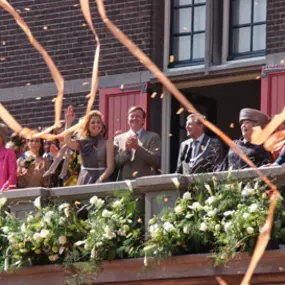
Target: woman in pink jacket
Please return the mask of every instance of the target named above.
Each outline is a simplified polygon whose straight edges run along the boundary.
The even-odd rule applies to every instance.
[[[0,123],[0,191],[8,190],[11,189],[16,188],[17,178],[17,171],[16,156],[14,151],[9,149],[4,148],[8,133],[8,130],[6,126],[6,125]]]

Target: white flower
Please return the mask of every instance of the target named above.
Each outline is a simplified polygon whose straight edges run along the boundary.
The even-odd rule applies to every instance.
[[[33,236],[33,240],[38,241],[42,238],[40,233],[35,233]]]
[[[185,234],[189,234],[191,230],[191,229],[189,225],[185,225],[183,228],[183,233]]]
[[[45,229],[41,230],[40,234],[41,238],[45,238],[49,235],[50,231],[48,230],[43,230]]]
[[[245,219],[249,218],[251,216],[247,213],[244,213],[242,217]]]
[[[155,238],[158,234],[160,229],[158,225],[159,224],[153,224],[155,225],[151,225],[149,228],[149,231],[152,238]]]
[[[53,211],[49,211],[45,214],[44,219],[44,220],[47,224],[51,224],[51,219],[54,213]]]
[[[116,237],[116,234],[113,232],[108,232],[110,233],[103,234],[103,238],[104,237],[110,240]]]
[[[34,201],[34,205],[37,209],[41,210],[41,196],[37,197]]]
[[[178,179],[179,178],[173,178],[171,179],[177,190],[178,188],[179,190],[180,184],[180,183]]]
[[[3,233],[7,234],[9,231],[9,227],[6,226],[2,227],[2,229]]]
[[[105,209],[104,209],[102,213],[102,216],[106,218],[108,218],[112,216],[112,212]]]
[[[216,216],[217,210],[218,209],[213,209],[215,210],[211,210],[207,212],[207,215],[210,217],[214,216],[215,214]]]
[[[64,252],[65,248],[66,247],[60,247],[59,252],[60,255]]]
[[[144,266],[147,267],[148,265],[148,263],[147,256],[144,256]]]
[[[185,192],[183,196],[183,199],[186,200],[190,200],[191,198],[191,193],[189,192]]]
[[[102,242],[98,242],[95,244],[96,248],[98,248],[100,247],[104,244]]]
[[[59,244],[63,245],[66,244],[67,240],[66,236],[60,236],[58,240],[59,240]]]
[[[113,203],[113,207],[116,208],[123,206],[122,205],[122,200],[117,200]]]
[[[205,232],[207,229],[207,225],[205,223],[201,223],[200,228],[200,230]]]
[[[218,224],[216,224],[215,227],[215,231],[217,231],[217,232],[221,230],[221,226]]]
[[[251,206],[250,204],[249,210],[251,213],[256,212],[258,209],[258,205],[256,204],[252,204]]]
[[[98,200],[98,197],[96,196],[92,196],[94,197],[90,198],[89,202],[91,203],[89,204],[95,205]]]
[[[183,208],[179,205],[174,208],[176,209],[174,209],[176,214],[182,214],[183,210]]]
[[[246,186],[243,190],[241,194],[243,195],[241,196],[245,196],[243,197],[253,195],[255,193],[255,189],[251,188],[250,188]]]
[[[133,189],[133,186],[131,180],[127,180],[123,181],[125,182],[130,192],[131,191],[132,193]]]
[[[231,222],[227,222],[226,224],[225,222],[224,228],[225,232],[228,232],[230,230],[232,223]]]
[[[31,222],[33,220],[33,216],[32,215],[28,215],[27,218],[27,222]]]
[[[0,199],[0,209],[4,206],[7,201],[7,198],[3,198],[5,197],[1,198]]]
[[[68,203],[65,203],[61,204],[58,208],[60,212],[62,210],[65,209],[71,205]]]
[[[168,232],[170,232],[175,231],[175,230],[174,226],[170,223],[169,222],[165,222],[163,225],[164,230]]]
[[[224,215],[226,217],[232,215],[234,213],[234,209],[233,211],[228,211],[224,212],[223,216]]]
[[[66,218],[64,217],[60,217],[59,222],[60,226],[61,225],[65,224],[66,220]]]
[[[81,245],[85,244],[87,240],[82,240],[84,241],[78,241],[75,243],[74,244],[75,247],[81,246]]]
[[[119,236],[126,236],[126,232],[122,230],[118,230],[117,233]]]
[[[20,228],[22,232],[26,232],[26,227],[25,223],[23,223]]]
[[[248,234],[253,234],[254,233],[254,229],[251,227],[247,227],[246,231],[247,231]]]
[[[206,204],[210,205],[217,199],[213,196],[209,197],[205,202]]]
[[[199,202],[195,202],[190,206],[188,207],[193,210],[197,210],[201,209],[202,206],[201,206]]]

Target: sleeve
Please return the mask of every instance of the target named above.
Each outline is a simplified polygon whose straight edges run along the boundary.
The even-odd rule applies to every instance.
[[[183,174],[182,163],[182,156],[183,146],[181,143],[180,147],[177,161],[177,165],[175,173],[178,173]]]
[[[149,149],[144,148],[143,146],[139,146],[137,150],[136,151],[136,157],[141,159],[147,163],[149,165],[155,168],[157,168],[160,166],[161,146],[160,136],[157,134],[155,134],[151,139],[149,147]]]
[[[223,162],[223,148],[222,143],[218,140],[217,139],[214,143],[213,148],[213,159],[212,157],[213,172],[216,168],[217,170]]]
[[[125,151],[121,149],[120,148],[118,136],[114,138],[114,142],[115,160],[115,167],[119,168],[119,169],[123,167],[124,165],[125,164],[131,160],[131,153]]]
[[[7,190],[11,189],[16,188],[17,180],[17,165],[15,152],[11,150],[8,154],[8,178],[7,180],[1,189],[1,191]]]

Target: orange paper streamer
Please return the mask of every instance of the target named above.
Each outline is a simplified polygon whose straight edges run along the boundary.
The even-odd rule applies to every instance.
[[[15,10],[6,0],[0,0],[0,6],[1,6],[9,13],[14,17],[19,26],[20,26],[27,36],[30,42],[34,47],[42,56],[47,65],[50,70],[53,79],[57,88],[58,92],[58,93],[55,104],[55,126],[60,120],[61,113],[62,107],[64,87],[64,79],[51,58],[47,52],[41,45],[34,37],[31,32],[31,31],[28,26],[24,21],[22,18]],[[17,130],[12,130],[15,131]]]
[[[109,20],[106,14],[105,8],[102,0],[96,0],[100,16],[110,31],[123,45],[127,47],[132,54],[148,69],[153,73],[169,92],[175,96],[178,101],[190,112],[195,113],[200,115],[198,112],[188,100],[150,59],[121,31]],[[243,153],[233,141],[217,127],[205,119],[204,118],[200,118],[204,125],[214,132],[216,134],[236,152],[240,157],[243,160],[250,166],[254,168],[256,172],[268,186],[272,189],[273,193],[278,193],[278,190],[274,184],[262,173],[257,169],[254,163],[249,160],[247,156]],[[255,258],[251,262],[250,267],[245,277],[245,280],[250,280],[253,272],[262,254],[260,254],[263,248],[259,251],[257,247],[255,252],[260,253],[258,254],[254,254]],[[258,246],[262,245],[265,248],[269,240],[263,240],[263,242],[256,245]],[[272,202],[271,207],[274,214],[275,204]],[[242,285],[246,285],[248,284],[243,282]],[[270,211],[268,218],[270,217],[271,213]]]
[[[99,62],[100,52],[100,41],[95,29],[93,25],[92,19],[90,11],[90,7],[89,0],[80,0],[81,9],[86,21],[88,24],[95,38],[97,46],[95,51],[93,68],[92,77],[91,89],[90,94],[86,97],[89,98],[86,111],[86,115],[84,121],[85,125],[88,122],[89,118],[89,113],[91,112],[96,96],[98,85]]]
[[[254,132],[251,138],[251,143],[259,145],[264,144],[266,141],[273,133],[285,119],[285,107],[284,107],[281,113],[277,115],[274,116],[274,117],[266,127],[260,132]]]

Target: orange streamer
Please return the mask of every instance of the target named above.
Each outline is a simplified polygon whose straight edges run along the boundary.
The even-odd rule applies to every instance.
[[[95,51],[93,69],[92,76],[91,91],[87,98],[89,98],[86,111],[86,115],[84,120],[84,124],[88,123],[89,117],[89,113],[91,112],[96,96],[98,85],[99,62],[100,52],[100,41],[95,29],[93,25],[92,19],[90,11],[90,7],[89,0],[80,0],[81,9],[84,16],[95,38],[97,46]]]
[[[190,112],[195,113],[201,115],[179,90],[175,86],[163,73],[142,51],[121,31],[109,20],[106,14],[105,8],[102,0],[96,0],[98,8],[99,13],[102,19],[112,34],[125,46],[126,46],[131,53],[148,69],[152,72],[170,93]],[[262,173],[258,170],[254,163],[249,160],[247,156],[243,153],[233,141],[217,127],[205,119],[201,118],[202,123],[216,134],[226,143],[250,166],[254,168],[256,172],[268,186],[272,189],[273,193],[279,193],[275,185]],[[250,280],[252,275],[253,271],[257,264],[261,256],[261,255],[257,248],[256,249],[254,254],[255,258],[251,260],[250,269],[254,269],[252,270],[248,270],[245,277],[246,279]],[[275,205],[274,203],[271,203],[271,208],[274,214]],[[262,244],[258,242],[257,246],[264,245],[268,243],[264,240]],[[270,218],[271,212],[269,212],[268,220]],[[243,282],[242,285],[246,285],[248,284]],[[272,224],[269,223],[268,226],[271,226]],[[259,252],[259,256],[255,253]]]

